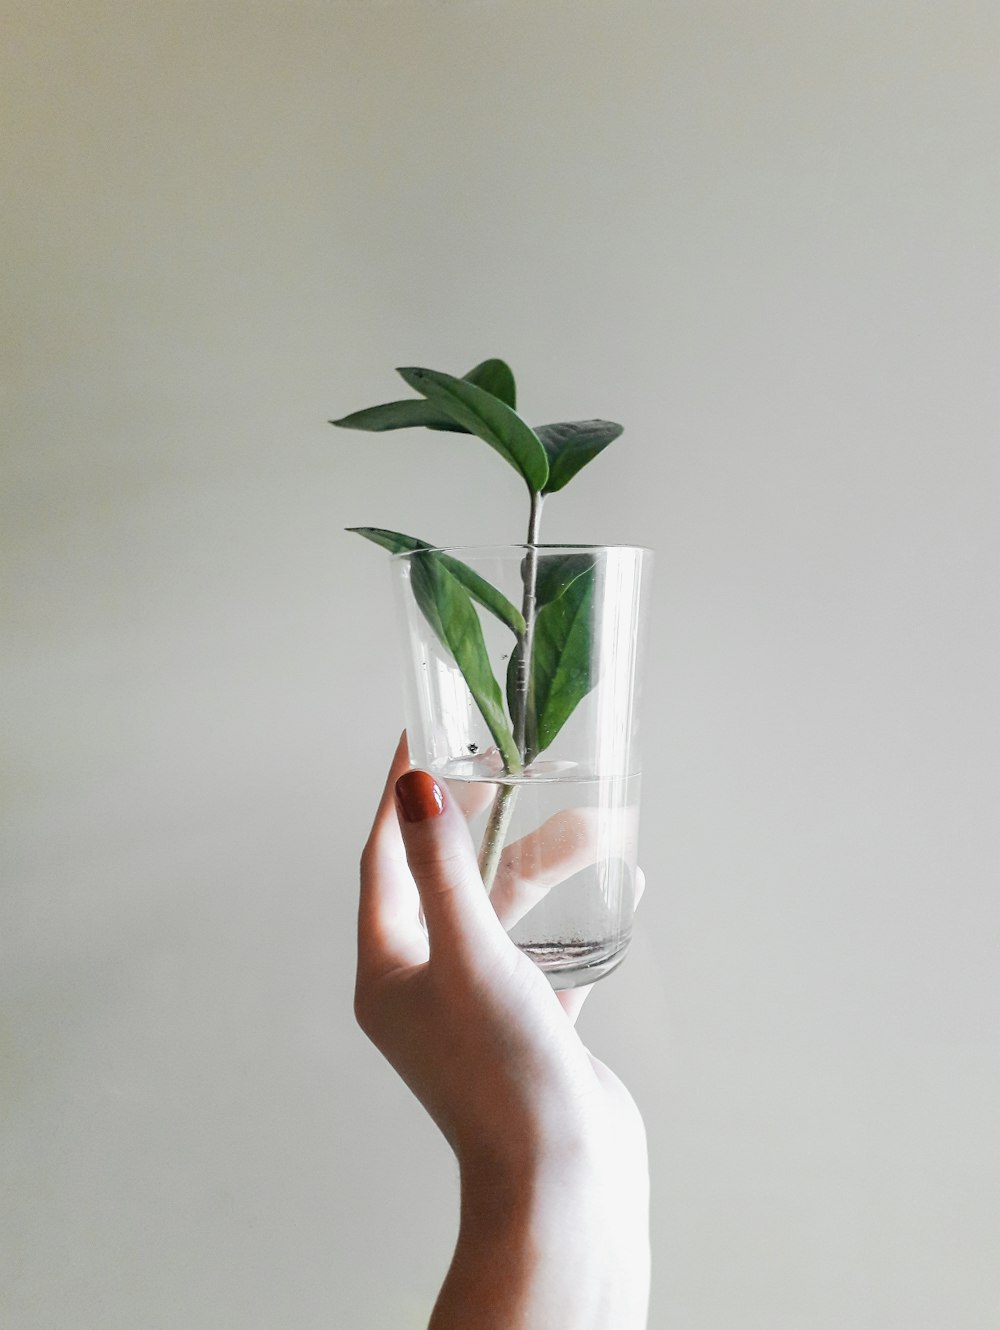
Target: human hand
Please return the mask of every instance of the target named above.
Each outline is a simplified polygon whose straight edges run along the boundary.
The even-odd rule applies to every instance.
[[[437,1330],[459,1325],[630,1329],[644,1325],[648,1280],[648,1173],[643,1124],[633,1101],[616,1077],[586,1050],[572,1023],[583,997],[555,994],[539,970],[511,943],[485,894],[464,817],[454,798],[427,773],[409,770],[405,740],[400,740],[362,861],[356,1012],[358,1021],[438,1123],[459,1159],[462,1189],[462,1221],[457,1252],[431,1324]]]

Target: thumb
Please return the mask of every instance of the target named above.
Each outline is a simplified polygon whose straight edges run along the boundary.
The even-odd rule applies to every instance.
[[[469,943],[477,946],[504,934],[484,889],[466,822],[443,782],[439,784],[428,772],[418,769],[405,772],[395,784],[396,805],[407,861],[421,899],[432,955],[437,946],[454,947]]]

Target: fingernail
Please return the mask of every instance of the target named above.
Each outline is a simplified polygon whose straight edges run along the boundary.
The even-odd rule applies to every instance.
[[[440,815],[443,810],[444,802],[442,791],[434,779],[426,771],[414,770],[403,774],[397,781],[395,787],[395,795],[404,819],[409,822],[418,822]]]

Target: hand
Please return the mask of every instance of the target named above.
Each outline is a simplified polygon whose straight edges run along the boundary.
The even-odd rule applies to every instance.
[[[400,740],[362,861],[356,1013],[362,1027],[430,1112],[457,1154],[461,1173],[462,1217],[457,1252],[430,1325],[436,1330],[459,1326],[631,1330],[644,1325],[648,1282],[648,1172],[641,1116],[627,1092],[611,1071],[588,1053],[571,1023],[583,998],[555,994],[539,970],[509,940],[484,891],[464,818],[451,795],[427,773],[409,770],[405,740]],[[422,905],[427,932],[419,924]]]

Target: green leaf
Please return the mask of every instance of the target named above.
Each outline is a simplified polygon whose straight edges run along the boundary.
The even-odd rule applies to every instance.
[[[521,770],[521,762],[504,709],[502,693],[491,668],[479,619],[469,595],[435,551],[421,552],[411,561],[411,585],[417,602],[439,640],[456,662],[501,754],[508,773]]]
[[[463,376],[464,381],[474,384],[514,409],[516,405],[516,387],[513,373],[504,361],[497,359],[490,359],[479,364]],[[472,432],[449,416],[441,416],[438,412],[438,418],[427,426],[432,429],[466,433]],[[430,402],[423,402],[431,411],[437,412]]]
[[[391,402],[361,410],[329,423],[339,427],[377,432],[416,427],[467,433],[472,432],[422,397]],[[508,365],[500,359],[489,359],[477,365],[464,376],[464,380],[472,383],[495,396],[512,408],[516,406],[516,388],[513,375]]]
[[[596,562],[594,554],[588,551],[561,554],[540,553],[537,557],[535,590],[536,610],[540,610],[546,605],[564,593],[575,578],[593,570]]]
[[[422,368],[400,368],[398,372],[408,384],[445,413],[496,450],[521,474],[532,491],[542,493],[549,479],[548,455],[539,438],[511,407],[476,384],[442,373]]]
[[[577,705],[597,682],[592,659],[592,623],[595,565],[592,556],[581,554],[540,558],[536,593],[539,605],[532,638],[531,667],[528,690],[528,705],[534,712],[533,743],[525,754],[525,762],[529,763],[550,745]],[[517,703],[517,674],[520,646],[511,653],[507,675],[507,696],[512,716]]]
[[[437,554],[438,558],[476,601],[519,636],[525,631],[523,615],[501,592],[469,566],[449,555]],[[417,538],[385,529],[367,527],[347,528],[394,553],[434,549],[431,544]]]
[[[464,432],[468,432],[444,415],[429,402],[423,399],[415,398],[386,403],[358,411],[329,423],[341,428],[356,429],[376,432],[416,427],[423,427]]]
[[[502,401],[512,409],[516,409],[516,387],[513,374],[506,362],[500,359],[493,358],[482,362],[463,376],[465,381],[472,383]]]
[[[601,420],[576,421],[537,426],[535,432],[545,448],[549,463],[549,477],[543,493],[552,493],[562,488],[586,465],[623,432],[623,427],[617,423]]]
[[[347,528],[349,532],[358,534],[395,554],[405,552],[410,552],[420,549],[431,549],[436,547],[420,539],[386,529],[367,527]]]

